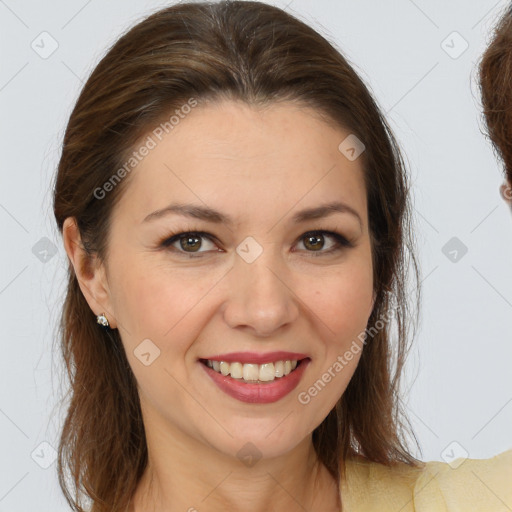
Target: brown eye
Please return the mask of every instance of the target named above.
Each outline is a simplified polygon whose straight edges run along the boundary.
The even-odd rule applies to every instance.
[[[190,253],[191,252],[195,252],[200,249],[202,244],[200,236],[194,235],[187,235],[179,238],[181,248],[187,252],[191,249]]]
[[[212,236],[202,232],[183,232],[164,239],[160,244],[160,246],[167,248],[178,254],[186,254],[193,257],[196,252],[199,257],[209,249],[203,250],[202,251],[205,240],[215,248],[215,245],[212,241]]]
[[[323,248],[324,244],[323,236],[321,235],[309,235],[304,238],[305,241],[304,244],[306,248],[310,249],[315,251]]]
[[[305,233],[300,240],[306,248],[306,252],[311,253],[312,256],[320,256],[336,252],[345,248],[353,247],[352,243],[348,241],[345,237],[337,233],[324,230],[317,230],[317,231]],[[331,244],[325,251],[324,249],[326,236],[332,240]]]
[[[199,232],[182,232],[171,236],[160,242],[159,246],[166,248],[179,255],[186,255],[189,257],[200,257],[209,252],[222,252],[214,243],[214,237],[210,234],[198,231]],[[305,248],[305,252],[313,256],[318,256],[327,255],[348,248],[354,247],[353,243],[348,241],[345,237],[338,233],[325,230],[318,230],[305,233],[299,238],[299,242],[303,244]],[[213,250],[203,249],[204,241],[211,244],[214,248]],[[325,251],[326,242],[326,238],[332,240]]]

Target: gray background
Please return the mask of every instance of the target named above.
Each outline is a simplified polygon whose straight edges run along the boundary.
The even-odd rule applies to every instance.
[[[320,1],[290,0],[273,2],[307,21],[344,52],[376,96],[406,154],[412,177],[418,247],[423,283],[422,321],[407,368],[408,410],[426,460],[444,460],[450,463],[459,455],[485,459],[512,447],[512,384],[510,374],[512,339],[509,326],[512,318],[512,216],[498,194],[502,170],[482,132],[474,67],[489,37],[490,28],[508,2],[487,0]],[[2,337],[0,408],[0,511],[68,511],[57,484],[54,455],[63,413],[57,406],[63,390],[63,372],[53,344],[63,291],[66,256],[51,213],[51,186],[66,122],[83,82],[109,46],[127,28],[168,2],[73,0],[48,2],[0,0],[0,39],[1,176],[0,199],[1,245],[0,302]],[[53,44],[59,46],[48,56]]]

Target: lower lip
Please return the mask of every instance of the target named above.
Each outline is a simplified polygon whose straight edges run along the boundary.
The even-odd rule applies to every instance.
[[[299,383],[306,368],[310,362],[310,358],[301,361],[295,369],[286,376],[265,383],[257,384],[245,383],[219,373],[210,368],[201,362],[199,363],[218,387],[225,393],[238,400],[249,403],[270,403],[278,401],[287,395],[296,388]]]

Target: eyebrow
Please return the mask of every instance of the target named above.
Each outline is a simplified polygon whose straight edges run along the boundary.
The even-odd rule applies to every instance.
[[[223,223],[230,226],[234,224],[233,219],[229,216],[209,207],[191,204],[185,204],[175,203],[151,213],[144,218],[143,223],[153,220],[161,218],[169,214],[176,214],[218,224]],[[323,205],[302,210],[294,214],[291,221],[296,224],[329,216],[338,213],[348,213],[355,217],[358,221],[361,229],[363,225],[361,217],[357,211],[350,206],[342,202],[334,201]]]

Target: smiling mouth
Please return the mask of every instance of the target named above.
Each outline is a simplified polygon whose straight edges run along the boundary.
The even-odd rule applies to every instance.
[[[285,377],[296,370],[296,368],[300,366],[303,361],[309,360],[309,357],[301,360],[283,360],[261,364],[243,364],[239,362],[228,362],[204,359],[200,359],[200,362],[214,371],[222,375],[241,382],[262,384],[274,381]]]

